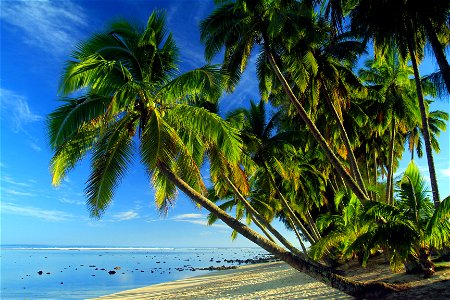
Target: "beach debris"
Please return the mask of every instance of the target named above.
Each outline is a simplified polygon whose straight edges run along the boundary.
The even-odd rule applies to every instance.
[[[112,271],[108,271],[108,274],[112,275],[117,273],[115,272],[117,271],[110,270]]]
[[[121,270],[121,267],[120,266],[116,266],[115,268],[114,266],[114,270]]]
[[[40,275],[44,274],[43,273],[43,271],[38,271],[37,273]]]

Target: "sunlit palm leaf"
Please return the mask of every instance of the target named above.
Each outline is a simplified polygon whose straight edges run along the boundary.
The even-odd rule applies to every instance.
[[[131,115],[126,115],[118,122],[109,126],[96,144],[93,152],[92,161],[92,170],[85,190],[88,206],[92,216],[96,217],[100,217],[105,210],[109,205],[112,199],[114,191],[123,177],[132,158],[132,137],[129,131],[130,125],[132,126],[136,119]]]

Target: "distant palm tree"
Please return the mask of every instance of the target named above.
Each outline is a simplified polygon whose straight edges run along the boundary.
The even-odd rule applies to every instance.
[[[437,110],[438,111],[433,111],[428,114],[428,118],[430,130],[431,145],[433,149],[436,153],[439,153],[440,147],[437,138],[441,132],[446,130],[446,122],[449,118],[448,113],[443,111]],[[423,146],[422,139],[423,137],[420,125],[416,125],[406,133],[406,142],[408,149],[411,153],[411,160],[415,159],[414,158],[415,151],[420,159],[423,155]]]
[[[85,191],[91,216],[100,217],[111,202],[115,189],[124,175],[132,159],[134,146],[138,142],[141,160],[152,179],[157,206],[163,210],[172,205],[178,188],[194,201],[215,215],[231,228],[295,268],[346,292],[355,295],[391,291],[387,284],[361,283],[353,282],[306,260],[282,248],[232,217],[206,197],[206,189],[200,173],[200,166],[206,150],[213,144],[229,162],[238,162],[241,156],[242,143],[235,128],[215,114],[204,108],[194,106],[197,98],[217,99],[222,91],[223,74],[213,67],[207,66],[176,76],[177,49],[171,35],[167,34],[163,13],[153,12],[149,18],[146,27],[140,29],[124,21],[111,24],[107,32],[96,34],[80,45],[73,55],[73,60],[68,62],[61,83],[61,94],[80,93],[81,97],[64,99],[64,103],[48,116],[50,142],[54,155],[51,161],[53,184],[58,184],[71,169],[90,152],[92,156],[91,171]]]
[[[355,6],[351,11],[350,15],[351,27],[353,31],[367,38],[373,38],[375,49],[378,55],[382,54],[383,50],[394,45],[398,50],[402,57],[406,58],[408,54],[412,64],[420,113],[426,153],[430,176],[431,185],[435,207],[438,207],[440,200],[434,162],[431,145],[428,120],[426,114],[426,107],[421,79],[418,67],[419,60],[423,55],[423,50],[426,40],[425,34],[420,24],[416,20],[416,16],[412,13],[410,8],[412,0],[407,1],[401,0],[381,0],[377,1],[365,0],[359,0]],[[385,16],[382,18],[378,17],[381,15]]]
[[[417,122],[414,117],[417,115],[414,103],[415,98],[414,87],[411,83],[409,77],[412,73],[411,68],[407,66],[407,63],[401,59],[394,49],[389,49],[385,55],[373,60],[366,61],[365,68],[359,71],[360,76],[369,86],[373,92],[374,101],[381,102],[381,115],[383,119],[386,119],[388,124],[390,123],[390,137],[387,167],[388,169],[386,195],[386,202],[392,205],[393,189],[394,159],[394,148],[397,131],[401,131],[406,132],[409,124]]]

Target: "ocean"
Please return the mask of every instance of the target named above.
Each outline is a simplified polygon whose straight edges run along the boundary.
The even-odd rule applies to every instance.
[[[204,268],[226,266],[237,266],[241,264],[245,264],[244,260],[257,260],[269,257],[268,253],[260,248],[118,248],[96,247],[14,246],[2,246],[0,259],[1,267],[0,278],[1,286],[0,299],[84,299],[96,297],[130,289],[206,274],[210,270],[200,270],[196,268]]]

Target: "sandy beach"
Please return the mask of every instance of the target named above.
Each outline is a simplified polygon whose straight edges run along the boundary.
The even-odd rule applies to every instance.
[[[293,269],[283,262],[273,262],[271,263],[266,263],[244,266],[234,270],[216,271],[209,274],[185,279],[121,292],[101,297],[95,299],[217,299],[351,299],[353,298],[316,280]]]

